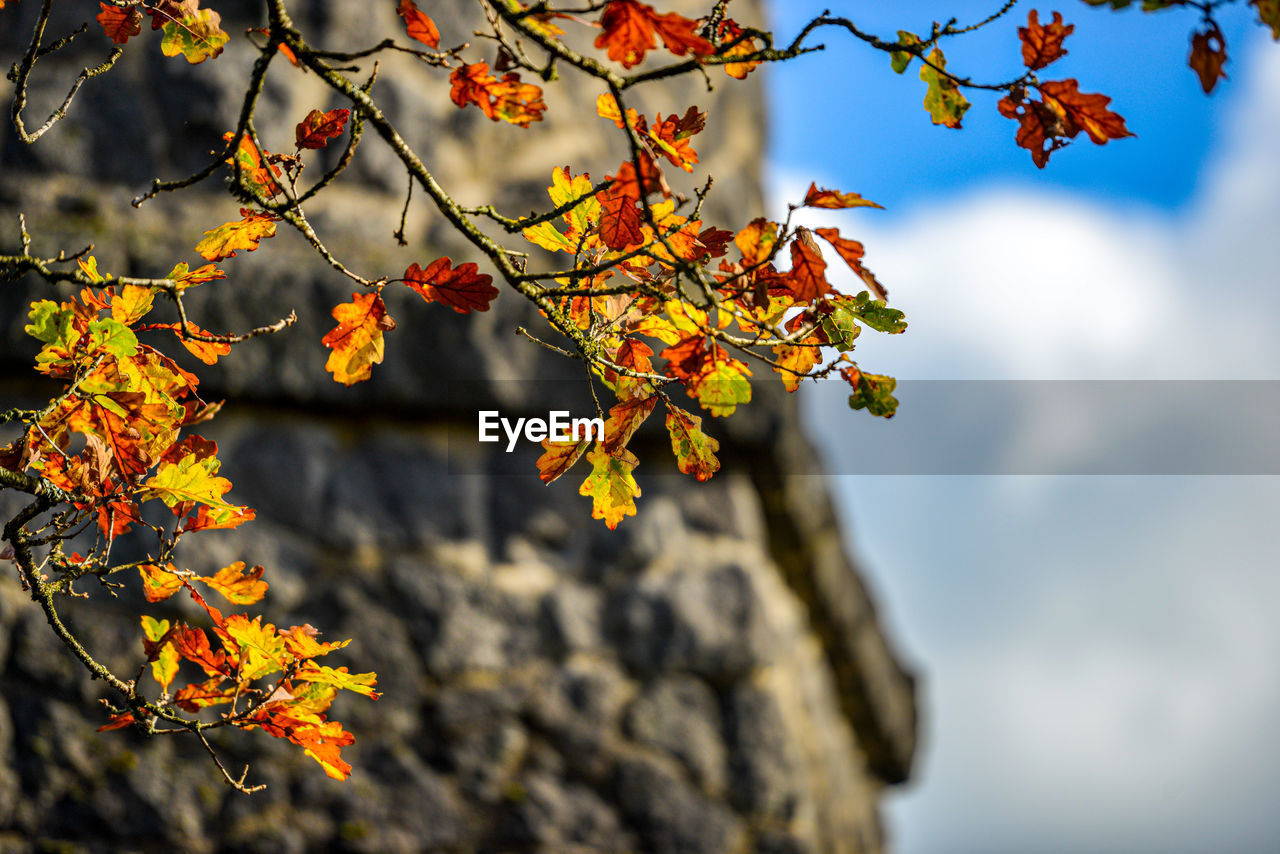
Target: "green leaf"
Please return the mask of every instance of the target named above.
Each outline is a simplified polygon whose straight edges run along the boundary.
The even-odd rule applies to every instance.
[[[111,318],[106,318],[90,322],[88,329],[91,350],[102,349],[121,359],[137,353],[138,343],[135,333],[122,323]]]
[[[25,332],[45,344],[61,342],[69,349],[72,343],[69,339],[73,317],[73,312],[63,310],[59,304],[49,300],[41,300],[32,304],[29,316],[32,322],[23,328]]]
[[[852,410],[866,409],[873,416],[889,418],[894,415],[899,404],[892,394],[896,387],[896,379],[886,376],[863,373],[859,373],[857,387],[849,399],[849,404]]]
[[[707,481],[720,467],[720,463],[714,453],[719,450],[719,444],[717,440],[706,435],[701,428],[701,418],[676,407],[670,405],[665,424],[671,439],[673,452],[676,456],[679,470],[683,473],[693,475],[698,481]]]
[[[888,308],[883,301],[872,299],[866,290],[851,298],[843,298],[851,303],[850,308],[856,318],[872,329],[891,334],[903,333],[908,327],[904,313],[900,310]]]
[[[928,57],[929,62],[921,66],[920,79],[929,85],[924,101],[925,108],[930,112],[933,123],[956,129],[960,128],[962,117],[971,105],[962,93],[954,80],[939,70],[945,70],[946,61],[940,49],[935,48]]]
[[[230,36],[220,28],[221,16],[216,11],[195,8],[198,3],[187,0],[183,5],[183,10],[187,12],[182,19],[168,22],[163,27],[164,36],[161,45],[162,53],[168,57],[183,56],[190,64],[197,64],[220,55]]]
[[[217,459],[212,457],[202,461],[196,454],[188,454],[178,463],[165,463],[160,466],[155,475],[146,482],[147,498],[158,497],[170,508],[186,502],[195,502],[207,505],[212,508],[228,511],[236,511],[241,509],[224,501],[222,497],[232,486],[227,479],[215,476],[210,470],[216,471]]]
[[[861,328],[856,321],[856,314],[848,304],[851,298],[847,297],[841,297],[828,302],[833,308],[822,320],[822,328],[827,338],[828,342],[840,352],[846,352],[853,349],[855,340],[861,332]]]
[[[894,73],[902,74],[906,71],[915,55],[905,50],[891,52],[891,66]],[[900,30],[898,34],[898,44],[908,47],[920,44],[921,40],[918,36],[908,31]]]
[[[593,499],[592,518],[604,520],[609,529],[614,530],[624,517],[636,515],[635,499],[641,492],[632,474],[639,461],[630,451],[623,450],[619,457],[610,456],[598,444],[586,457],[594,469],[580,487],[579,494]]]
[[[746,366],[736,361],[716,362],[710,369],[700,376],[692,390],[697,399],[710,414],[717,417],[726,417],[733,414],[738,406],[750,402],[752,398],[752,389],[746,374]]]

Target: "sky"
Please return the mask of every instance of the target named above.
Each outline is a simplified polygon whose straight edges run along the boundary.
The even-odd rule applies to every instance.
[[[890,795],[886,813],[894,849],[905,854],[1271,851],[1280,850],[1279,622],[1280,479],[1269,476],[1174,476],[1152,462],[1144,475],[832,475],[852,551],[860,558],[906,660],[922,674],[923,749],[915,781]],[[1139,138],[1097,147],[1086,141],[1058,153],[1042,172],[1013,143],[1014,125],[978,96],[959,133],[930,126],[915,70],[897,78],[883,56],[831,34],[830,52],[772,70],[770,184],[775,216],[812,181],[871,197],[887,207],[813,217],[866,243],[867,259],[912,325],[904,336],[863,336],[856,355],[865,368],[911,380],[1184,380],[1193,404],[1212,380],[1280,380],[1280,243],[1274,236],[1280,213],[1280,50],[1241,10],[1228,10],[1229,79],[1208,99],[1186,64],[1190,13],[1115,13],[1073,1],[1057,6],[1077,28],[1058,67],[1088,91],[1107,92]],[[994,413],[1007,426],[999,440],[1047,471],[1070,470],[1064,461],[1115,444],[1108,428],[1161,442],[1169,423],[1140,391],[1111,419],[1052,409]],[[924,30],[941,7],[965,21],[993,11],[986,3],[774,3],[774,29],[784,35],[827,6],[882,34]],[[841,391],[829,385],[804,389],[809,424],[834,472],[849,472],[887,446],[854,429]],[[999,78],[1018,63],[1015,29],[1031,8],[1022,2],[1009,19],[947,52],[951,67]],[[932,442],[942,448],[968,449],[988,422],[957,412],[937,425]],[[1249,415],[1265,437],[1280,424],[1264,407]],[[905,412],[926,386],[907,382],[901,395]],[[1203,442],[1232,441],[1210,430]]]

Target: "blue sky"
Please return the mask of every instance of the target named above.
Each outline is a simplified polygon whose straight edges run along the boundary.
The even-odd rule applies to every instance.
[[[852,550],[862,558],[893,634],[922,675],[923,749],[917,780],[890,797],[888,812],[895,849],[904,854],[1049,854],[1072,851],[1183,854],[1280,851],[1280,761],[1279,572],[1280,477],[859,477],[832,476]],[[1232,76],[1207,100],[1186,63],[1194,14],[1115,13],[1072,0],[1057,6],[1076,27],[1060,75],[1080,78],[1082,90],[1109,93],[1139,138],[1098,147],[1082,140],[1039,171],[1013,142],[1014,126],[979,95],[960,133],[930,126],[916,73],[895,77],[883,56],[831,34],[832,51],[773,71],[769,84],[772,122],[771,183],[775,216],[813,180],[876,199],[889,210],[824,213],[810,224],[832,224],[866,244],[868,260],[913,325],[904,336],[863,336],[857,355],[864,367],[910,379],[1280,379],[1280,244],[1273,235],[1280,218],[1280,50],[1237,8],[1223,14]],[[926,29],[939,8],[968,21],[992,11],[987,4],[901,2],[824,4],[882,34]],[[842,395],[834,388],[807,388],[808,421],[834,471],[848,471],[874,447],[851,447]],[[947,50],[952,67],[1001,76],[1018,64],[1015,29],[1031,7],[1024,4],[986,35]],[[1068,458],[1099,438],[1075,432],[1071,419],[1012,413],[1018,447]],[[774,3],[778,34],[788,34],[824,3]],[[939,425],[938,442],[950,442],[957,425]]]

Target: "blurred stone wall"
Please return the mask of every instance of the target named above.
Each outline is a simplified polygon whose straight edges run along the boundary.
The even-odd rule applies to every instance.
[[[379,672],[382,700],[342,699],[333,711],[359,739],[345,753],[356,769],[348,783],[334,783],[297,749],[256,733],[218,741],[229,766],[247,763],[268,789],[250,798],[228,791],[196,744],[95,731],[102,691],[58,644],[10,572],[0,582],[0,851],[456,851],[875,852],[885,845],[876,807],[883,787],[908,778],[915,737],[913,678],[898,662],[842,542],[814,452],[799,426],[796,403],[765,377],[752,404],[715,429],[727,469],[704,486],[677,475],[662,432],[641,433],[640,513],[612,533],[593,520],[572,476],[544,488],[528,454],[471,455],[460,474],[456,439],[484,405],[520,414],[562,407],[566,379],[581,394],[581,365],[548,355],[512,332],[535,318],[510,291],[487,314],[459,317],[406,291],[388,300],[398,324],[372,382],[350,390],[328,381],[319,339],[332,325],[328,310],[352,289],[285,229],[258,252],[225,263],[231,278],[192,293],[191,314],[209,329],[245,330],[296,309],[301,321],[289,332],[240,347],[216,369],[200,369],[207,397],[228,397],[225,413],[201,432],[218,441],[235,500],[257,508],[257,523],[190,539],[183,561],[205,570],[239,559],[266,565],[272,588],[262,607],[278,624],[313,622],[331,638],[356,637],[342,664]],[[94,242],[103,270],[161,275],[190,252],[202,232],[236,215],[214,178],[202,188],[131,210],[127,202],[152,181],[197,169],[235,120],[251,50],[238,33],[260,22],[257,2],[218,0],[233,42],[221,59],[196,67],[160,56],[157,37],[139,39],[113,74],[87,83],[68,119],[32,148],[0,134],[0,248],[13,249],[21,210],[42,253]],[[547,87],[547,122],[522,132],[449,104],[444,76],[395,56],[382,65],[376,96],[458,199],[520,213],[540,204],[554,164],[609,172],[625,154],[590,107],[596,91],[573,79]],[[474,255],[421,203],[409,216],[409,248],[393,242],[406,176],[371,133],[346,180],[310,209],[315,228],[352,267],[379,276],[445,254]],[[737,85],[716,73],[716,91],[695,96],[713,118],[697,147],[718,181],[707,219],[732,226],[761,210],[758,178],[763,134],[760,79]],[[291,4],[312,42],[335,48],[366,46],[397,27],[393,1],[321,0]],[[272,73],[257,120],[267,148],[289,150],[293,124],[310,109],[338,106],[316,80],[283,64]],[[107,661],[137,666],[136,594],[113,602],[68,602],[65,615]],[[34,286],[9,285],[0,295],[9,344],[1,355],[6,405],[48,393],[28,367],[34,348],[21,332]],[[101,60],[106,41],[91,31],[76,50],[40,62],[30,116],[54,106],[78,68]],[[473,37],[474,3],[426,2],[449,44]],[[38,3],[4,9],[0,45],[5,65],[17,57]],[[96,11],[96,4],[60,2],[50,34],[61,35]],[[683,110],[690,95],[662,90],[648,97],[648,112]],[[758,21],[756,4],[738,0],[735,16]],[[150,608],[159,616],[190,615],[176,602]]]

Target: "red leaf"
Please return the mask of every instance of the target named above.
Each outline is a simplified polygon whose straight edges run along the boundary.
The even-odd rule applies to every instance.
[[[1227,77],[1223,67],[1228,60],[1224,37],[1216,22],[1210,22],[1203,31],[1192,34],[1192,51],[1189,62],[1191,68],[1197,72],[1205,94],[1211,93],[1219,80]]]
[[[350,116],[350,110],[345,108],[323,112],[314,109],[295,128],[296,147],[300,149],[320,149],[325,147],[328,141],[341,135]]]
[[[636,203],[636,198],[632,196],[623,188],[612,186],[597,196],[602,206],[602,211],[599,232],[601,238],[610,249],[621,251],[640,245],[644,242],[640,213]]]
[[[599,23],[603,30],[594,43],[594,47],[607,49],[609,58],[622,64],[624,68],[630,68],[643,61],[645,53],[655,47],[655,35],[659,36],[669,51],[678,56],[689,54],[700,56],[714,54],[715,47],[696,34],[698,23],[675,13],[659,14],[650,6],[631,0],[613,0],[605,8]]]
[[[1030,70],[1037,70],[1045,67],[1068,53],[1062,46],[1065,38],[1074,31],[1074,25],[1064,25],[1061,12],[1053,12],[1053,22],[1045,26],[1040,24],[1037,11],[1033,9],[1029,14],[1028,26],[1017,31],[1022,42],[1022,54],[1024,63]]]
[[[408,36],[433,48],[438,47],[440,36],[438,29],[432,19],[420,10],[413,0],[401,0],[397,12],[403,19],[406,27]]]
[[[406,284],[421,295],[427,303],[439,302],[450,307],[456,312],[487,311],[500,292],[492,284],[492,275],[479,273],[476,263],[465,263],[451,269],[451,260],[445,256],[433,262],[424,270],[415,262],[406,271],[404,277]]]
[[[133,36],[139,35],[141,31],[142,13],[136,8],[125,9],[104,3],[100,3],[101,11],[96,17],[106,35],[116,44],[125,44]]]
[[[788,279],[791,289],[798,302],[809,303],[819,298],[831,289],[825,277],[826,263],[822,256],[821,251],[808,230],[802,227],[797,229],[797,236],[790,246],[793,264],[791,273]]]

